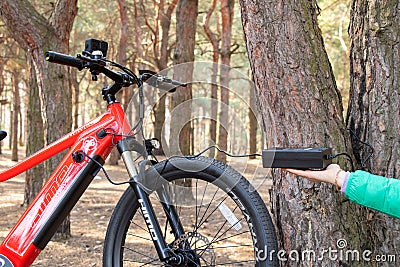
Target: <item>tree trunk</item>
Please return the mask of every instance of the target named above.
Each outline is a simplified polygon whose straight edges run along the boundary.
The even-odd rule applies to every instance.
[[[192,95],[192,87],[190,82],[192,81],[195,41],[198,10],[198,0],[179,0],[176,12],[177,23],[176,26],[176,41],[174,55],[174,65],[182,64],[174,70],[174,79],[180,81],[190,83],[185,87],[179,87],[174,94],[171,95],[171,119],[170,130],[169,151],[166,152],[167,156],[174,155],[190,155],[193,130],[191,126],[191,119],[192,107],[191,103]],[[177,190],[174,196],[177,201],[184,199],[194,198],[192,195],[187,194],[188,190]],[[179,186],[191,187],[191,180],[178,182]]]
[[[29,53],[33,60],[39,90],[41,113],[44,125],[45,140],[45,144],[49,144],[62,136],[71,130],[72,122],[72,95],[71,90],[68,85],[68,80],[65,76],[68,74],[67,67],[48,63],[43,60],[44,51],[53,50],[63,53],[68,53],[69,37],[72,27],[74,19],[77,13],[77,0],[63,0],[57,1],[48,20],[37,12],[30,2],[26,0],[17,1],[11,0],[0,1],[1,15],[11,35],[25,51]],[[59,154],[46,161],[44,177],[49,177],[51,173],[62,159],[63,155]],[[68,231],[62,232],[57,232],[56,236],[63,237],[69,236],[70,232],[68,227],[61,227]]]
[[[128,43],[128,29],[129,23],[127,5],[125,1],[126,0],[117,0],[118,4],[118,8],[120,16],[120,37],[118,45],[118,49],[117,54],[118,62],[124,66],[126,65],[126,61],[127,59],[126,55]]]
[[[286,147],[334,147],[336,152],[352,153],[350,141],[343,119],[343,108],[340,94],[336,86],[332,70],[324,46],[320,30],[317,25],[318,6],[316,1],[273,2],[265,0],[251,2],[241,1],[242,20],[251,67],[258,92],[269,147],[273,146]],[[313,183],[301,178],[295,177],[279,170],[275,170],[271,198],[280,247],[287,252],[313,250],[323,248],[337,249],[337,242],[342,238],[347,240],[347,248],[362,251],[369,247],[371,233],[368,229],[364,209],[343,200],[342,196],[330,185]],[[319,264],[330,266],[345,262],[344,258],[333,261],[326,257]],[[315,262],[309,260],[300,263],[304,266],[313,266]],[[360,263],[352,262],[352,266]],[[290,262],[291,266],[297,262]]]
[[[229,116],[229,109],[228,111],[229,103],[229,83],[230,79],[229,75],[230,69],[229,67],[231,63],[231,50],[232,32],[233,16],[234,0],[221,0],[221,8],[222,28],[221,51],[221,61],[222,65],[220,65],[220,84],[221,92],[219,118],[219,122],[218,145],[221,149],[226,150],[228,149]],[[219,153],[217,157],[219,161],[226,162],[226,155],[223,153]]]
[[[251,107],[253,106],[252,103],[256,103],[254,90],[250,91],[252,92],[249,92],[250,97],[249,102],[251,103],[249,109],[248,107],[249,127],[249,153],[252,154],[256,154],[257,152],[257,119],[256,114],[253,113],[255,112]],[[255,159],[255,156],[251,156],[250,159]]]
[[[19,75],[20,75],[19,71],[15,70],[14,70],[12,74],[13,78],[13,116],[12,120],[13,128],[13,132],[11,133],[12,145],[12,151],[11,160],[14,161],[18,161],[18,125],[19,127],[18,119],[20,111],[20,107],[19,84],[20,79]]]
[[[172,14],[176,7],[178,0],[172,0],[165,12],[165,0],[161,0],[158,9],[158,15],[157,17],[161,27],[161,38],[156,38],[160,40],[161,44],[159,45],[159,49],[155,48],[154,54],[160,56],[157,56],[156,60],[158,71],[162,71],[168,67],[169,53],[169,43],[170,37],[169,35],[171,23],[171,18]],[[158,28],[157,31],[158,34]]]
[[[134,1],[133,6],[133,14],[134,12],[133,21],[133,31],[135,32],[134,37],[134,44],[136,51],[132,63],[131,69],[137,68],[138,69],[144,69],[146,65],[140,60],[135,59],[141,59],[145,58],[145,50],[142,43],[142,37],[144,33],[142,26],[142,21],[140,15],[140,5],[143,5],[142,1]],[[132,116],[131,120],[135,125],[139,120],[140,111],[139,108],[139,97],[133,97],[131,106],[132,110]],[[142,135],[135,135],[139,141],[144,141]]]
[[[32,59],[28,56],[28,63],[30,70],[30,77],[28,87],[29,98],[27,112],[27,138],[26,155],[29,156],[44,147],[44,136],[43,121],[41,115],[39,95],[39,87],[38,87]],[[26,171],[25,180],[25,191],[24,202],[26,206],[33,200],[43,185],[44,179],[44,164],[42,163]]]
[[[32,59],[28,55],[28,65],[30,70],[29,73],[30,77],[28,87],[28,95],[27,120],[29,127],[27,127],[27,138],[26,155],[29,156],[44,147],[44,135],[43,120],[42,122],[40,103],[39,90],[36,77]],[[44,163],[42,163],[26,171],[25,182],[24,204],[27,206],[35,197],[43,185],[44,179]]]
[[[24,119],[21,111],[21,107],[19,110],[19,115],[18,113],[19,119],[19,129],[20,129],[18,138],[18,142],[19,146],[24,146],[24,140],[25,142],[24,134],[24,130],[23,132],[24,127],[23,123]]]
[[[2,59],[0,59],[0,97],[2,96],[4,89],[5,86],[4,81],[4,75],[3,75],[5,63],[6,63],[6,60]],[[3,116],[3,108],[2,108],[5,103],[0,102],[0,120],[2,120]],[[0,141],[0,154],[2,154],[2,150],[3,142],[5,141]],[[0,130],[4,130],[5,129],[0,129]],[[3,124],[2,127],[4,127]]]
[[[126,65],[127,59],[126,55],[128,42],[128,28],[129,24],[126,0],[117,0],[120,17],[120,37],[118,45],[117,58],[118,63],[124,66]],[[118,93],[117,98],[121,98],[121,102],[124,109],[126,111],[129,103],[129,90],[123,90]],[[111,153],[109,157],[109,164],[114,165],[118,165],[119,155],[117,148],[114,148]]]
[[[12,123],[13,117],[12,103],[10,100],[9,104],[9,108],[10,112],[9,117],[9,121],[11,121]],[[10,135],[9,142],[9,148],[11,151],[12,145],[12,138]],[[11,134],[13,131],[13,125],[11,122],[9,128],[9,133]]]
[[[188,63],[180,66],[178,72],[174,72],[174,79],[185,82],[190,82],[192,78],[193,68],[195,41],[196,30],[198,10],[198,0],[179,0],[176,12],[177,21],[176,30],[176,42],[174,54],[174,64]],[[192,98],[192,85],[189,83],[187,87],[181,87],[176,90],[178,91],[171,96],[171,127],[169,147],[169,155],[180,154],[187,155],[191,153],[190,149],[191,145],[190,139],[192,130],[190,121],[191,115],[191,105],[189,100]],[[188,101],[183,105],[179,105],[186,101]]]
[[[70,87],[74,89],[72,90],[73,100],[73,129],[77,129],[79,126],[79,121],[78,123],[79,115],[79,111],[80,107],[79,102],[79,91],[80,93],[79,86],[80,84],[77,79],[77,70],[75,69],[70,69]]]
[[[127,62],[127,52],[129,32],[128,30],[129,24],[128,9],[127,4],[125,0],[118,0],[118,8],[120,16],[121,27],[120,28],[120,38],[118,46],[117,56],[118,62],[124,66],[126,66]],[[122,90],[122,98],[121,100],[124,110],[127,111],[131,94],[129,90]]]
[[[156,58],[157,67],[158,71],[162,71],[168,67],[169,53],[169,42],[170,38],[169,34],[170,30],[172,13],[174,10],[179,0],[174,0],[170,3],[165,12],[165,1],[161,0],[158,6],[158,14],[157,19],[160,24],[161,32],[161,36],[160,40],[161,44],[154,46],[155,48],[154,54]],[[154,132],[155,136],[160,142],[160,149],[156,152],[163,155],[163,147],[162,145],[166,143],[162,132],[164,125],[165,121],[166,101],[166,92],[158,92],[158,101],[153,109],[155,118],[154,123]],[[159,30],[157,26],[156,35],[159,35]],[[157,41],[160,38],[156,38]]]
[[[354,138],[353,143],[355,154],[358,160],[362,161],[366,160],[366,168],[373,173],[389,177],[399,177],[400,161],[400,129],[399,125],[400,117],[399,109],[400,97],[400,46],[398,40],[400,36],[400,16],[398,12],[398,1],[377,1],[353,0],[349,33],[352,41],[350,55],[351,86],[347,122],[347,126],[364,142],[371,144],[374,149],[373,157],[368,157],[371,150],[364,146]],[[371,220],[369,226],[374,234],[373,241],[370,246],[375,254],[392,253],[399,250],[400,234],[400,221],[380,213],[369,211]]]
[[[222,29],[221,52],[221,61],[222,65],[220,67],[220,84],[221,92],[220,99],[219,128],[218,145],[222,150],[227,150],[228,136],[229,118],[228,114],[229,114],[228,106],[229,108],[229,85],[230,79],[229,75],[230,71],[231,48],[232,30],[233,21],[234,1],[232,0],[221,0],[221,7]],[[226,162],[226,155],[223,153],[219,153],[217,157],[220,161]]]
[[[210,20],[213,13],[216,7],[217,0],[212,0],[211,5],[206,14],[204,23],[203,28],[205,32],[207,37],[211,44],[213,49],[212,54],[212,59],[213,63],[211,81],[211,110],[210,115],[211,119],[210,124],[210,145],[214,145],[217,144],[217,136],[218,106],[217,95],[218,89],[217,78],[218,74],[219,52],[220,54],[219,47],[219,43],[215,33],[213,33],[209,25]],[[215,150],[213,149],[209,152],[211,152],[210,157],[215,157]]]

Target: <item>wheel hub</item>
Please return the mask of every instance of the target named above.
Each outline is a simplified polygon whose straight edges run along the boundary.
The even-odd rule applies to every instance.
[[[204,236],[197,232],[189,232],[182,235],[173,243],[172,248],[176,256],[173,258],[173,262],[168,262],[174,267],[179,267],[183,266],[192,267],[197,267],[201,266],[200,259],[205,256],[207,256],[207,262],[215,263],[215,255],[208,238]],[[203,249],[199,249],[200,253],[199,255],[196,250],[190,247],[194,245],[199,248],[200,247]]]

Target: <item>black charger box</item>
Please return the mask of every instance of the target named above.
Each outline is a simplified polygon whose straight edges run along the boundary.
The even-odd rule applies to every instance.
[[[264,168],[281,168],[304,169],[309,169],[316,170],[325,169],[328,165],[332,163],[332,159],[327,156],[332,154],[332,148],[273,148],[271,149],[266,149],[262,151],[262,155],[263,165]]]

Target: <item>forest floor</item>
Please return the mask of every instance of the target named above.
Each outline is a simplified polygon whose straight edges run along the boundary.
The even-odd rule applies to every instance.
[[[71,212],[71,231],[72,237],[66,240],[52,240],[42,252],[32,266],[102,266],[102,255],[103,243],[108,223],[114,207],[127,186],[116,186],[112,185],[105,179],[103,174],[100,172]],[[0,241],[4,238],[26,208],[22,205],[24,196],[24,174],[21,175],[0,184]],[[251,160],[247,162],[247,168],[241,173],[249,179],[259,192],[265,202],[269,207],[269,189],[271,185],[271,179],[265,179],[266,171],[261,176],[259,173],[253,174],[255,167],[260,162],[257,160]],[[105,168],[111,177],[126,177],[126,171],[123,165],[115,166],[111,166],[106,164]],[[10,151],[3,149],[3,154],[0,155],[0,171],[16,163],[10,160]],[[24,158],[23,150],[21,150],[20,159]],[[235,162],[231,166],[235,168]]]

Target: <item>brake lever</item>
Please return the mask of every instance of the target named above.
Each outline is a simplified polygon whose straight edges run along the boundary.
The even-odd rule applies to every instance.
[[[77,54],[77,58],[82,60],[83,61],[93,64],[98,65],[102,67],[105,67],[107,64],[107,62],[101,59],[93,59],[89,57],[85,56],[81,54]]]
[[[161,82],[165,82],[173,84],[172,83],[172,81],[174,81],[166,76],[158,75],[156,75],[157,80]]]
[[[174,85],[182,87],[186,87],[187,85],[187,83],[180,82],[172,79],[166,76],[159,75],[157,74],[158,75],[154,75],[152,76],[156,76],[157,80],[157,81],[162,82],[168,83]]]
[[[188,83],[179,82],[165,76],[161,75],[149,70],[139,70],[140,75],[139,78],[142,82],[146,83],[156,88],[170,92],[174,92],[176,89],[176,87],[186,87]]]

